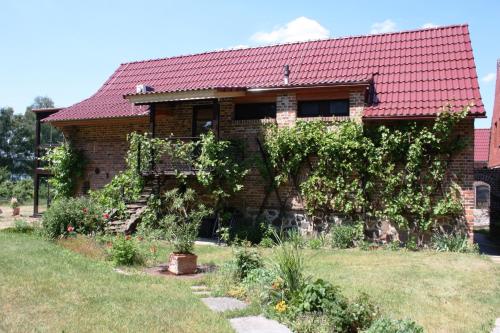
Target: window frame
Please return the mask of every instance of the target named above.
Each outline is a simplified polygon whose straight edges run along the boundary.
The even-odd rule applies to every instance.
[[[275,119],[276,119],[277,110],[277,106],[276,102],[249,102],[247,103],[235,103],[234,105],[233,120],[241,121],[250,120]],[[266,113],[270,110],[264,110],[265,115],[261,116],[259,112],[255,112],[260,116],[256,117],[242,117],[238,114],[251,111],[252,107],[259,106],[264,106],[262,105],[271,106],[274,108],[270,113],[270,115]],[[238,110],[238,107],[243,107],[243,110]],[[248,108],[249,109],[245,109],[245,107]]]
[[[298,101],[297,106],[297,118],[305,118],[328,117],[350,117],[350,101],[346,98],[341,99],[330,99],[310,100],[306,100]],[[346,112],[339,113],[335,114],[330,114],[332,103],[339,102],[345,103],[347,107]],[[302,110],[303,106],[309,104],[314,104],[315,102],[318,106],[318,115],[305,114]]]

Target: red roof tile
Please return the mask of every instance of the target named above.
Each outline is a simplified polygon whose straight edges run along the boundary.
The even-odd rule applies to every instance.
[[[490,129],[474,129],[474,162],[481,162],[488,161],[489,150],[490,138]]]
[[[290,86],[330,84],[366,81],[373,78],[379,104],[365,108],[364,117],[432,116],[447,102],[459,107],[472,102],[476,104],[471,113],[484,116],[484,109],[478,86],[476,71],[467,24],[436,28],[375,35],[351,37],[233,50],[218,51],[122,64],[94,95],[49,117],[50,121],[134,116],[147,114],[147,108],[132,106],[123,96],[134,93],[137,84],[145,84],[154,88],[155,92],[170,92],[202,89],[283,87],[283,65],[288,64],[290,68]]]

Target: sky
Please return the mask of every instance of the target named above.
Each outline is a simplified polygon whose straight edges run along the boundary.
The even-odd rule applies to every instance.
[[[469,23],[469,27],[483,101],[489,118],[476,121],[476,128],[489,127],[494,98],[496,61],[500,56],[500,0],[410,1],[359,1],[292,1],[253,0],[249,1],[196,1],[124,0],[120,1],[92,0],[83,1],[69,0],[0,0],[0,107],[9,106],[22,113],[36,96],[47,96],[52,98],[57,106],[69,106],[92,95],[121,63],[222,49],[302,40],[387,32],[445,25]]]

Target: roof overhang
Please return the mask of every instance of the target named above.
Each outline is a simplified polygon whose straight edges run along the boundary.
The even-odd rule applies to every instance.
[[[173,92],[155,92],[132,94],[124,95],[124,98],[136,105],[166,102],[180,101],[197,100],[215,99],[246,96],[246,89],[232,89],[228,90],[216,89],[204,89],[202,90],[179,91]]]

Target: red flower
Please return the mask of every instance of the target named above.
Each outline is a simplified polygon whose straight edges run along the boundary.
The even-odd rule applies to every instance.
[[[67,226],[67,231],[70,233],[74,231],[74,227],[70,225]]]
[[[108,213],[104,213],[103,216],[104,219],[109,219],[109,214]]]

